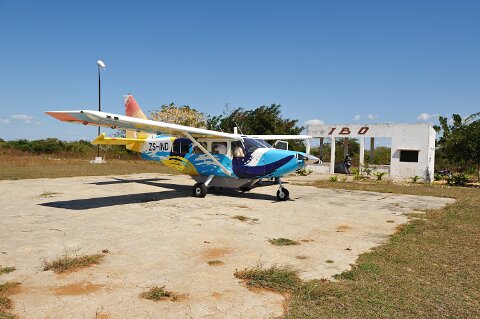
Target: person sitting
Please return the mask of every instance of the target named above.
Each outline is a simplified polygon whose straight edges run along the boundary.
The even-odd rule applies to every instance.
[[[244,152],[242,147],[238,146],[236,146],[235,148],[234,146],[233,155],[235,157],[244,157]]]
[[[346,174],[350,175],[351,174],[350,169],[350,168],[352,165],[352,161],[348,153],[345,157],[344,162],[344,166]]]

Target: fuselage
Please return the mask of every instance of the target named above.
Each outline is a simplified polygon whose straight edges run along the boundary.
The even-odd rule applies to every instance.
[[[308,159],[313,160],[317,159],[304,153],[272,148],[269,144],[262,140],[245,137],[237,141],[210,138],[206,139],[199,138],[198,142],[218,161],[231,173],[231,177],[246,179],[256,179],[266,177],[281,177],[304,167]],[[189,139],[158,135],[149,137],[141,150],[143,159],[158,161],[165,165],[182,173],[194,176],[196,175],[207,176],[213,175],[223,177],[228,176],[217,164]]]

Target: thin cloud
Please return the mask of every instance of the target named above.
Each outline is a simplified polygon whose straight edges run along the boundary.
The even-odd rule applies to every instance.
[[[23,121],[28,124],[30,124],[34,118],[33,116],[22,114],[15,114],[11,116],[13,119]]]
[[[378,118],[378,116],[373,114],[368,114],[367,118],[370,120],[374,120]]]
[[[433,115],[431,115],[427,113],[423,113],[419,114],[416,118],[418,120],[427,121],[432,118]]]
[[[359,121],[361,117],[362,116],[358,114],[354,116],[353,119],[355,121]]]
[[[10,121],[7,117],[6,119],[0,118],[0,123],[3,124],[9,124],[10,122]]]
[[[313,125],[321,125],[325,124],[325,122],[321,120],[317,119],[312,119],[307,121],[303,124],[306,126]]]

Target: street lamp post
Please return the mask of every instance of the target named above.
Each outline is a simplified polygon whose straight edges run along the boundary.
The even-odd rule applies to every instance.
[[[106,66],[102,60],[99,60],[95,63],[97,63],[98,75],[98,111],[101,111],[101,83],[100,68],[105,69]],[[97,157],[100,157],[100,145],[97,145]],[[100,125],[98,128],[98,135],[100,135]]]

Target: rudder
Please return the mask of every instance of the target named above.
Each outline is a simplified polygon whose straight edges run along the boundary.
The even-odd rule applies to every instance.
[[[143,112],[134,98],[131,94],[124,96],[125,108],[125,112],[126,116],[128,116],[143,119],[148,119]],[[126,138],[133,139],[146,139],[150,136],[148,133],[126,130]],[[128,144],[130,145],[126,145],[126,149],[135,149],[134,145]]]

